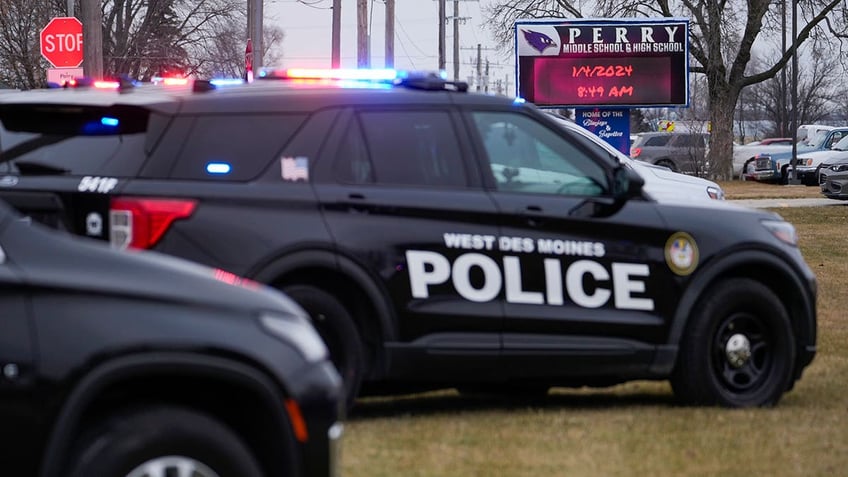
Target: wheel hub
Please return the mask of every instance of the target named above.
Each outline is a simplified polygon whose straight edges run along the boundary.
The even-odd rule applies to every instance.
[[[219,477],[218,474],[202,463],[190,457],[178,456],[164,456],[149,460],[140,465],[130,472],[126,477]]]
[[[725,347],[725,353],[728,363],[735,368],[739,368],[745,365],[751,357],[751,346],[750,341],[744,334],[734,334],[727,340]]]

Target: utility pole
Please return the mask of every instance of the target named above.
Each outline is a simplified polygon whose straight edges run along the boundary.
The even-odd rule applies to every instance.
[[[367,4],[368,6],[367,0],[357,0],[357,67],[369,67],[370,63],[370,59],[368,53],[368,39]]]
[[[392,68],[394,65],[394,34],[395,12],[395,0],[386,0],[385,25],[385,68]]]
[[[453,0],[454,7],[453,22],[453,67],[454,73],[453,77],[454,81],[459,81],[459,8],[459,0]]]
[[[252,50],[252,66],[254,71],[258,71],[263,65],[263,55],[264,51],[263,36],[263,10],[264,4],[263,0],[248,0],[247,10],[248,16],[248,37],[251,41]]]
[[[439,70],[445,70],[446,61],[445,58],[445,34],[446,12],[446,0],[438,0],[438,15],[439,19],[438,32],[438,54]]]
[[[92,78],[101,79],[104,74],[102,33],[102,14],[99,0],[81,0],[81,21],[83,25],[83,67],[84,75]]]
[[[331,67],[335,69],[340,68],[340,61],[341,53],[340,55],[341,33],[340,34],[341,26],[341,0],[333,0],[332,13],[332,38]]]
[[[476,91],[481,91],[481,84],[482,80],[481,73],[481,44],[478,43],[477,48],[476,71]]]

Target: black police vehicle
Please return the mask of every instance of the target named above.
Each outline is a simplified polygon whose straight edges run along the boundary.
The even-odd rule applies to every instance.
[[[816,351],[815,278],[798,251],[794,228],[775,214],[719,204],[698,206],[657,203],[641,191],[642,180],[585,137],[563,129],[534,106],[503,97],[468,92],[465,84],[430,76],[359,70],[306,71],[266,70],[255,83],[230,85],[203,81],[166,85],[22,92],[0,98],[0,194],[35,219],[77,234],[109,240],[115,247],[149,248],[209,265],[282,289],[309,312],[346,384],[349,404],[357,394],[423,386],[505,392],[541,392],[552,386],[608,385],[634,379],[670,380],[682,402],[739,406],[773,405],[800,377]]]
[[[248,477],[336,475],[344,396],[341,379],[329,359],[327,350],[302,309],[281,294],[223,271],[151,252],[129,253],[112,250],[105,244],[57,232],[31,222],[0,202],[0,279],[2,283],[0,331],[0,472],[3,476],[102,477],[189,475],[200,477]]]

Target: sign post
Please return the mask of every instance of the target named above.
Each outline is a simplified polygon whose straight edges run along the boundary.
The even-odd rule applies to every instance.
[[[83,25],[76,17],[55,17],[50,20],[40,33],[40,47],[42,56],[53,66],[57,68],[78,68],[83,62]]]

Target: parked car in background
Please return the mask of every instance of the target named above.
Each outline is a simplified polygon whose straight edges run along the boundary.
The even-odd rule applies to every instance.
[[[675,172],[663,166],[659,166],[632,159],[599,137],[574,122],[553,114],[551,115],[560,124],[569,129],[587,137],[617,158],[619,162],[635,170],[645,181],[643,189],[646,193],[656,200],[672,203],[684,203],[694,201],[724,200],[725,196],[723,189],[715,182],[702,178]]]
[[[4,476],[80,477],[169,476],[238,476],[251,477],[336,475],[343,399],[341,380],[329,360],[327,350],[302,308],[281,293],[228,273],[153,252],[128,253],[110,249],[107,244],[53,230],[15,212],[0,200],[0,301],[3,311],[0,321],[0,443],[0,467]],[[29,195],[31,206],[48,196]]]
[[[834,160],[829,160],[821,164],[818,168],[817,178],[823,195],[831,199],[848,200],[848,157],[843,156]]]
[[[673,171],[700,176],[705,175],[708,171],[708,165],[706,159],[709,142],[709,133],[673,132],[650,132],[648,133],[639,133],[630,150],[630,157],[634,159],[648,163],[666,167]]]
[[[754,160],[746,162],[742,172],[742,178],[746,180],[787,184],[792,166],[792,151],[790,147],[787,151],[764,153],[757,156]],[[800,155],[818,151],[831,151],[832,147],[844,137],[848,135],[848,126],[821,131],[811,142],[807,142],[802,148],[799,144],[796,148],[796,154]]]
[[[760,154],[772,152],[782,152],[790,150],[793,142],[792,138],[768,138],[742,145],[738,144],[734,144],[733,151],[733,177],[737,177],[742,178],[742,173],[747,163],[753,162],[754,158]]]
[[[828,150],[822,150],[806,152],[798,155],[794,170],[795,176],[802,184],[810,186],[815,186],[819,185],[818,169],[821,164],[826,163],[830,163],[848,157],[848,134],[846,134]]]

